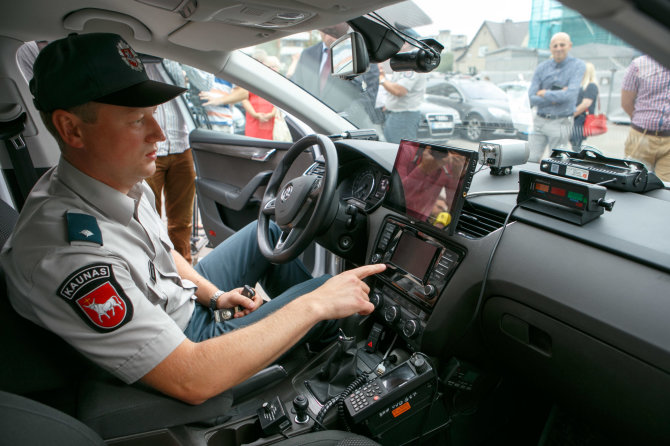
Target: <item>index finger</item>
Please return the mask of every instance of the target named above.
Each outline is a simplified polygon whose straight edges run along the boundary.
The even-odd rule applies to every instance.
[[[371,275],[377,274],[382,272],[386,269],[386,265],[382,263],[378,264],[372,264],[366,265],[350,270],[352,272],[360,279],[362,279]]]

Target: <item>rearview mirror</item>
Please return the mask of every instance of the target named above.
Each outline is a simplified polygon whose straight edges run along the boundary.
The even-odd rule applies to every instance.
[[[339,38],[330,46],[331,56],[331,74],[344,78],[354,77],[367,71],[369,64],[369,60],[364,40],[361,34],[357,32],[351,32]]]

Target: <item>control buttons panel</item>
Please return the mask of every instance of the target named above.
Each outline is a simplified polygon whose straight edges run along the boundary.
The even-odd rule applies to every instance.
[[[378,243],[378,248],[382,251],[386,250],[391,239],[394,233],[396,228],[395,224],[389,222],[384,225],[380,239]]]
[[[347,405],[350,406],[354,413],[358,412],[364,409],[374,402],[379,400],[386,391],[377,379],[354,391],[347,399]]]
[[[393,327],[396,332],[407,340],[411,347],[417,348],[420,340],[420,336],[425,328],[426,323],[429,317],[429,313],[419,306],[403,296],[402,294],[385,285],[379,284],[379,287],[373,288],[370,294],[370,299],[375,305],[375,312],[385,325]]]

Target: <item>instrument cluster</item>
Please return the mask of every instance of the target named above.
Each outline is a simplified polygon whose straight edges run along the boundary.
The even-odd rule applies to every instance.
[[[390,182],[390,178],[388,174],[376,165],[361,161],[347,166],[344,169],[340,169],[340,173],[345,172],[352,172],[342,180],[342,199],[356,204],[358,208],[368,213],[380,206],[389,188]]]

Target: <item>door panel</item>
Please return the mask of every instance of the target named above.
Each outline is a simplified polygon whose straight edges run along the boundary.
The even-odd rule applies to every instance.
[[[196,171],[196,192],[202,223],[211,245],[216,246],[235,232],[257,218],[265,186],[274,170],[293,143],[253,138],[201,129],[197,129],[190,133],[190,140]],[[313,154],[306,152],[298,158],[287,175],[285,181],[300,175],[311,165],[314,159]]]

